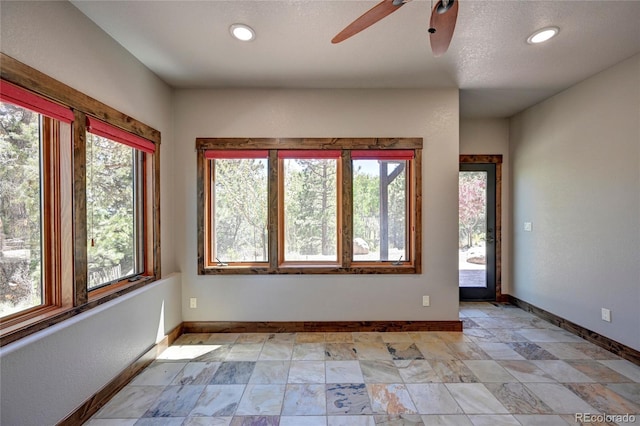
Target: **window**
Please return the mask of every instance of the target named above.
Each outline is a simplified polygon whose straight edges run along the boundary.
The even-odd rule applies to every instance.
[[[268,262],[268,239],[267,234],[268,220],[268,172],[267,163],[268,151],[250,151],[226,152],[211,151],[207,152],[210,190],[212,200],[210,212],[207,216],[207,228],[211,236],[211,245],[208,249],[208,263],[240,265],[245,266]]]
[[[375,139],[201,139],[195,141],[198,152],[198,256],[199,274],[286,273],[421,273],[421,156],[422,140],[417,138]]]
[[[7,344],[142,286],[159,277],[159,167],[157,147],[160,140],[159,132],[2,54],[3,78],[0,85],[0,345]],[[37,82],[38,94],[10,82]]]
[[[379,262],[392,261],[398,264],[411,258],[411,248],[408,244],[411,240],[410,234],[413,230],[411,218],[408,213],[411,209],[409,203],[411,199],[409,180],[410,182],[412,174],[410,169],[414,155],[413,151],[400,150],[383,152],[369,151],[352,151],[353,169],[353,208],[354,262]]]
[[[294,262],[305,264],[337,264],[339,260],[339,191],[341,151],[330,150],[322,151],[290,151],[284,150],[278,152],[281,180],[281,187],[279,191],[282,207],[279,212],[281,236],[280,241],[281,252],[280,259],[283,263]]]

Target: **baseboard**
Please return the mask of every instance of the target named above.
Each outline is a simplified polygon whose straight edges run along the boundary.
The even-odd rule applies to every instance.
[[[634,349],[591,330],[585,328],[536,306],[508,294],[510,303],[576,335],[594,344],[638,365],[640,365],[640,352]]]
[[[64,426],[80,425],[87,421],[117,393],[145,368],[152,362],[182,334],[182,323],[170,332],[159,342],[154,345],[123,371],[115,378],[107,384],[95,394],[86,400],[83,404],[57,424]]]
[[[206,322],[183,322],[183,333],[288,333],[311,332],[386,332],[421,331],[439,331],[462,332],[462,321],[321,321],[315,322],[311,321],[295,322],[214,322],[208,321]]]

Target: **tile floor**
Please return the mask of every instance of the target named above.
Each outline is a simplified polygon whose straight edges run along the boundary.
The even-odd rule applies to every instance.
[[[635,414],[635,423],[640,425],[640,367],[610,353],[513,306],[484,303],[463,303],[459,312],[465,327],[463,333],[437,332],[248,334],[185,334],[120,392],[87,423],[92,426],[123,425],[278,425],[282,426],[467,425],[576,425],[575,413]],[[584,424],[617,424],[611,422]]]

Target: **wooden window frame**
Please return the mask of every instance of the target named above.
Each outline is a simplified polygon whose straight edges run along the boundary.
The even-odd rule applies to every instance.
[[[196,138],[197,164],[197,229],[198,275],[280,274],[422,274],[422,138],[208,138]],[[213,224],[207,221],[210,216],[211,197],[209,160],[205,159],[205,152],[213,150],[231,151],[240,150],[269,150],[268,236],[269,264],[252,265],[220,265],[209,261],[210,229]],[[281,163],[278,157],[278,150],[340,150],[338,196],[342,201],[338,206],[338,262],[283,262],[283,217]],[[408,247],[411,258],[397,264],[391,261],[369,262],[353,261],[353,227],[352,180],[353,176],[351,150],[413,150],[415,156],[409,161],[408,180]]]
[[[0,78],[38,96],[73,110],[74,119],[71,125],[52,119],[44,119],[42,131],[48,143],[43,143],[43,265],[43,287],[45,299],[42,305],[0,319],[0,347],[56,324],[144,286],[161,277],[160,258],[160,132],[0,52]],[[156,151],[152,154],[144,153],[142,160],[142,184],[144,191],[141,212],[144,218],[144,273],[132,280],[126,279],[89,292],[87,288],[87,274],[86,165],[86,116],[96,118],[110,125],[153,143]]]

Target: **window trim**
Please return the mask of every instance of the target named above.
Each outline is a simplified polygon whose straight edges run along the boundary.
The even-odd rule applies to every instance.
[[[422,274],[422,156],[423,138],[402,138],[397,138],[196,138],[197,166],[197,235],[198,275],[271,274]],[[204,153],[208,151],[218,151],[255,150],[269,150],[269,262],[268,266],[247,266],[239,267],[210,265],[206,263],[207,244],[204,223],[208,207],[210,190],[207,177],[207,160]],[[342,176],[338,188],[342,196],[341,210],[338,227],[341,231],[341,243],[339,247],[339,257],[342,264],[315,264],[280,265],[278,236],[279,222],[279,171],[278,150],[307,150],[342,150],[341,161]],[[410,187],[412,192],[410,197],[409,214],[412,220],[410,244],[411,261],[406,261],[401,265],[392,265],[392,262],[352,262],[353,254],[352,217],[353,213],[352,198],[352,168],[351,153],[355,150],[387,151],[392,150],[412,150],[414,154]]]
[[[161,277],[160,258],[160,132],[127,115],[64,84],[0,52],[0,79],[46,101],[51,102],[73,111],[73,120],[70,126],[63,126],[52,120],[47,132],[62,131],[66,139],[51,147],[51,155],[58,159],[45,166],[45,172],[60,176],[63,181],[56,183],[56,178],[46,180],[46,186],[56,185],[60,192],[51,194],[51,215],[45,218],[45,232],[66,236],[73,235],[72,239],[60,237],[53,247],[43,247],[43,256],[51,259],[55,253],[54,271],[45,271],[55,279],[45,284],[52,287],[50,304],[22,311],[21,315],[8,315],[0,321],[0,347],[58,323],[146,285]],[[145,155],[143,160],[145,167],[144,186],[148,189],[144,195],[143,212],[146,223],[144,269],[149,273],[132,282],[126,281],[105,287],[102,292],[89,295],[87,290],[86,247],[86,176],[84,170],[86,154],[85,133],[87,115],[154,144],[155,153]]]

